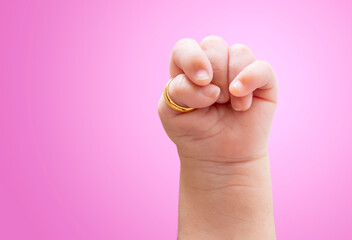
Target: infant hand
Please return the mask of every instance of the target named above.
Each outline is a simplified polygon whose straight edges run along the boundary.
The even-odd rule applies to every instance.
[[[163,96],[161,96],[158,107],[159,115],[165,130],[170,138],[177,146],[179,154],[183,157],[211,161],[234,162],[260,158],[267,155],[267,147],[272,119],[275,111],[277,99],[277,83],[272,68],[266,61],[256,60],[249,47],[239,44],[232,45],[230,49],[222,38],[215,36],[207,36],[199,45],[194,39],[183,39],[177,42],[172,50],[170,62],[170,75],[173,79],[169,86],[169,96],[177,105],[196,108],[193,112],[181,113],[168,106]]]

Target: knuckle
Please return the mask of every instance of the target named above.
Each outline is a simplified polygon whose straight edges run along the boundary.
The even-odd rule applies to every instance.
[[[235,44],[230,47],[230,53],[233,54],[245,54],[249,53],[252,54],[252,52],[249,47],[243,44]]]
[[[227,45],[226,41],[222,38],[218,36],[214,35],[209,35],[202,40],[200,45],[204,48],[215,47],[221,45]]]
[[[194,54],[189,57],[185,63],[189,68],[193,69],[197,69],[202,68],[206,65],[205,63],[205,59],[196,54]]]
[[[182,64],[189,65],[198,65],[197,61],[198,62],[200,57],[200,53],[195,45],[199,45],[198,44],[194,39],[190,38],[186,38],[179,40],[175,45],[172,51],[171,58],[175,60],[180,61],[182,60]]]
[[[214,35],[210,35],[206,37],[205,37],[200,44],[201,48],[205,51],[210,62],[212,66],[213,72],[220,73],[227,71],[228,50],[228,46],[225,40],[222,38],[218,36]],[[224,57],[225,55],[226,53],[226,58]]]
[[[257,63],[261,65],[266,68],[271,68],[271,67],[270,63],[264,60],[257,60]]]
[[[185,38],[178,40],[174,46],[174,49],[182,48],[190,44],[192,44],[196,41],[194,39],[190,38]]]
[[[266,61],[262,60],[257,60],[257,64],[259,64],[263,70],[263,71],[267,72],[272,75],[274,76],[274,72],[272,67],[270,63]]]

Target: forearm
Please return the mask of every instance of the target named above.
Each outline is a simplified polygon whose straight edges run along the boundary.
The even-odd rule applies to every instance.
[[[211,239],[213,240],[220,239],[225,240],[236,239],[247,240],[251,239],[270,240],[276,239],[273,214],[269,158],[267,156],[259,158],[240,161],[236,161],[216,159],[216,161],[207,159],[190,159],[180,156],[181,164],[179,201],[179,222],[178,239],[183,240]]]

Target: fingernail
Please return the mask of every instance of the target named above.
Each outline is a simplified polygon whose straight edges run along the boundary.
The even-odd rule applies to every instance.
[[[231,84],[231,89],[240,90],[243,86],[243,84],[238,80],[235,81],[235,82]]]
[[[206,97],[213,98],[218,97],[220,93],[220,88],[214,85],[208,85],[203,87],[202,86],[201,90],[204,96],[205,95]]]
[[[208,80],[209,78],[209,73],[208,75],[207,71],[203,70],[199,70],[196,74],[196,78],[199,80]]]

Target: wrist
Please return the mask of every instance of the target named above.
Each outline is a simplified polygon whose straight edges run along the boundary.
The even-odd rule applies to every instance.
[[[179,236],[187,235],[193,239],[202,239],[199,234],[204,234],[204,236],[212,236],[211,239],[228,239],[236,235],[241,239],[246,239],[254,234],[262,234],[260,235],[254,235],[260,239],[275,239],[275,232],[273,218],[272,197],[269,159],[266,154],[262,156],[239,160],[237,157],[233,160],[228,158],[224,159],[202,159],[180,156],[181,164],[180,184],[179,229]],[[249,231],[243,232],[246,228]]]
[[[218,188],[225,187],[232,183],[241,186],[246,186],[254,188],[258,188],[271,187],[270,166],[269,157],[267,151],[263,151],[257,154],[249,156],[223,157],[225,156],[217,157],[197,157],[186,155],[179,151],[181,173],[181,177],[191,180],[184,182],[191,187],[206,190],[216,190],[211,187]]]

